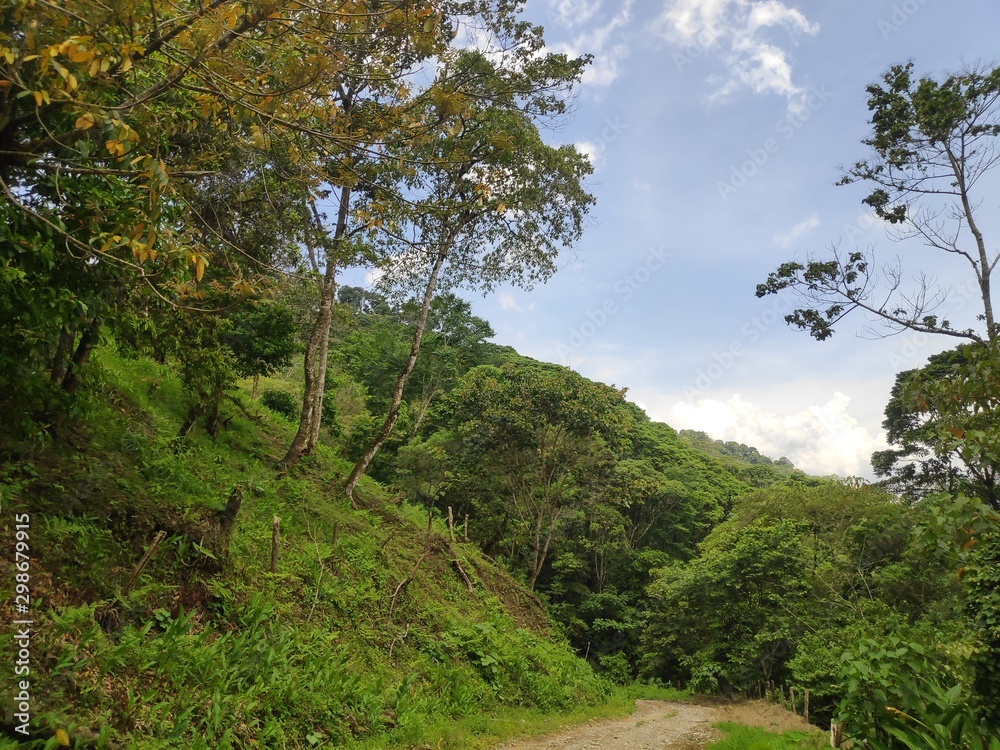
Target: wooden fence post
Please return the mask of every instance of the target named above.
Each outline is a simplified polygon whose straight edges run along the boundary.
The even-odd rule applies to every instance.
[[[464,520],[464,527],[463,536],[465,542],[469,542],[468,530],[469,516],[470,515],[466,514]]]
[[[809,722],[809,711],[810,693],[807,688],[804,692],[804,710],[803,714],[804,718],[807,723]]]
[[[454,523],[453,510],[451,506],[448,506],[448,519],[449,537],[451,542],[455,542],[454,527]]]
[[[280,518],[274,515],[273,520],[272,540],[271,559],[271,564],[270,569],[271,573],[277,573],[277,569],[280,537]]]
[[[789,690],[790,702],[791,706],[791,710],[793,713],[797,713],[797,709],[796,698],[794,687],[790,687]]]
[[[842,725],[838,723],[831,723],[830,730],[830,746],[833,748],[840,748],[842,744]]]

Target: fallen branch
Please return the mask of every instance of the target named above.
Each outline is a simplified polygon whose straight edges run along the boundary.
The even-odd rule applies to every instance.
[[[166,531],[160,529],[157,533],[149,547],[133,571],[130,577],[122,590],[122,596],[127,595],[133,587],[159,545],[166,535]]]
[[[474,592],[473,585],[469,577],[466,572],[463,568],[458,558],[457,557],[453,559],[453,563],[461,577],[465,583],[467,587],[470,592]]]

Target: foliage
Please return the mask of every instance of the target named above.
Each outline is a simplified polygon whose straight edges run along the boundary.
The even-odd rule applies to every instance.
[[[723,525],[714,530],[701,546],[702,554],[687,564],[677,564],[658,570],[650,587],[651,604],[644,640],[645,651],[643,671],[652,676],[689,675],[691,689],[700,692],[732,691],[781,676],[781,670],[794,634],[787,613],[797,608],[807,589],[801,571],[802,549],[796,522],[758,520],[743,527]]]
[[[239,312],[230,318],[228,330],[224,338],[225,342],[234,352],[237,374],[241,377],[268,375],[277,369],[289,365],[296,350],[294,312],[288,308],[272,302]]]
[[[182,449],[174,449],[173,437],[188,405],[175,368],[143,358],[125,359],[106,349],[97,353],[96,378],[89,381],[95,411],[79,426],[81,445],[54,443],[30,461],[5,462],[0,473],[4,507],[32,514],[33,585],[36,596],[33,677],[43,687],[33,703],[39,749],[56,728],[66,729],[75,742],[96,736],[135,748],[317,747],[481,746],[505,726],[503,713],[541,722],[539,711],[574,709],[606,699],[608,689],[547,625],[543,611],[523,598],[515,582],[467,546],[460,554],[477,587],[471,594],[455,573],[440,520],[433,526],[433,550],[396,608],[402,625],[386,629],[387,598],[424,548],[426,515],[419,509],[389,505],[381,487],[366,486],[382,500],[380,513],[350,512],[325,492],[326,481],[349,468],[324,446],[306,475],[274,477],[274,452],[292,427],[265,410],[258,422],[236,419],[215,441],[193,432]],[[134,590],[124,597],[119,587],[158,528],[168,533]],[[211,529],[235,488],[244,499],[225,547]],[[268,574],[272,516],[282,517],[279,574]],[[0,441],[5,456],[24,449],[5,432]],[[11,633],[3,633],[0,648],[9,649]],[[330,542],[335,524],[339,531],[335,548]]]
[[[977,341],[991,340],[999,334],[992,306],[991,275],[997,263],[996,251],[990,251],[980,228],[978,210],[983,200],[974,190],[987,172],[996,165],[994,140],[1000,133],[1000,68],[990,71],[968,67],[939,81],[929,77],[915,79],[912,63],[890,67],[879,82],[867,87],[872,133],[863,143],[872,150],[869,158],[850,167],[840,184],[867,183],[873,190],[862,200],[879,218],[900,229],[899,239],[919,239],[936,250],[959,257],[969,264],[970,286],[979,295],[985,332],[957,328],[934,312],[944,298],[943,291],[931,288],[925,277],[916,291],[901,290],[904,272],[898,267],[887,267],[888,293],[880,289],[876,274],[880,267],[871,255],[860,250],[834,251],[832,259],[783,262],[756,291],[758,298],[792,288],[806,305],[785,316],[786,321],[820,340],[828,338],[839,321],[858,308],[894,331],[907,329]]]
[[[261,404],[269,409],[290,419],[296,418],[299,406],[294,396],[286,391],[270,389],[265,389],[262,393],[260,399]]]
[[[838,710],[845,723],[845,736],[879,750],[930,748],[987,748],[986,740],[991,734],[977,719],[963,675],[939,655],[931,653],[920,644],[908,643],[894,637],[883,643],[864,639],[842,657],[842,672],[845,683],[845,694]]]

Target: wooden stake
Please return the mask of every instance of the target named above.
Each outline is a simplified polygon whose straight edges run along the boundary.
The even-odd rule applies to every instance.
[[[833,748],[840,748],[842,744],[842,726],[838,723],[832,723],[830,727],[830,746]]]
[[[790,687],[789,690],[791,709],[793,713],[797,713],[797,708],[795,691],[793,687]]]
[[[448,517],[449,537],[451,542],[455,542],[454,529],[454,520],[452,507],[448,505]]]
[[[280,518],[274,515],[273,520],[272,540],[271,559],[270,573],[277,573],[278,558],[280,538]]]
[[[122,595],[126,595],[133,587],[137,581],[141,573],[151,558],[155,551],[166,535],[166,531],[160,529],[157,533],[149,547],[133,571],[124,587],[122,591]]]
[[[809,721],[809,704],[810,694],[807,688],[804,693],[804,711],[803,715],[807,724]]]
[[[468,530],[469,516],[470,515],[466,514],[464,520],[464,526],[463,537],[465,542],[469,542]]]

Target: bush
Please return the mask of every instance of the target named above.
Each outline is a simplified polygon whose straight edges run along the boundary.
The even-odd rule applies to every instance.
[[[273,411],[290,419],[294,419],[298,417],[298,404],[296,399],[289,393],[282,391],[267,389],[263,391],[260,399],[262,404]]]
[[[841,664],[846,693],[839,706],[840,721],[845,725],[845,735],[857,744],[881,750],[1000,750],[1000,741],[985,743],[991,733],[979,721],[962,675],[956,675],[948,665],[917,643],[907,643],[896,636],[883,643],[869,639],[861,640],[853,650],[844,654]]]

